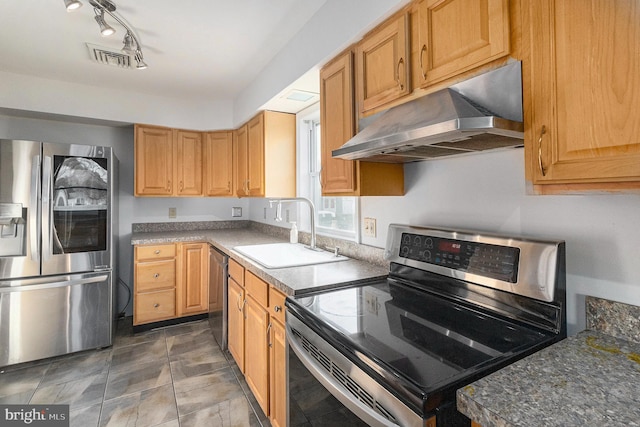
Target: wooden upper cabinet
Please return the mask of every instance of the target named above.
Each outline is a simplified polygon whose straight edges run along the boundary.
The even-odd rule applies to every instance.
[[[265,148],[265,129],[264,125],[265,119],[264,114],[259,114],[247,123],[248,142],[247,165],[248,163],[247,179],[248,195],[252,197],[260,197],[265,195],[265,164],[264,160]]]
[[[135,196],[172,196],[174,191],[173,169],[174,149],[174,134],[172,129],[152,126],[135,125]]]
[[[408,33],[408,13],[404,12],[395,18],[389,20],[369,34],[357,44],[356,53],[358,98],[360,114],[399,98],[411,92],[410,79],[410,65],[409,61],[410,47]]]
[[[203,159],[202,152],[202,134],[198,132],[181,130],[177,130],[175,139],[177,159],[175,164],[176,168],[176,181],[177,187],[174,194],[178,196],[199,196],[203,194],[202,190],[203,188],[202,183],[203,179],[202,168]]]
[[[356,188],[356,179],[355,174],[356,162],[352,161],[332,158],[332,151],[339,148],[355,134],[355,120],[353,86],[353,63],[351,50],[340,56],[333,62],[324,67],[320,72],[320,93],[321,103],[320,118],[322,131],[321,136],[321,184],[323,194],[354,192]]]
[[[336,159],[332,158],[331,152],[340,147],[350,139],[355,133],[355,114],[353,86],[353,54],[349,50],[324,67],[320,72],[321,177],[322,194],[330,196],[387,196],[404,194],[404,170],[401,164],[374,163]]]
[[[236,196],[263,197],[295,197],[296,185],[296,119],[294,114],[269,111],[263,111],[237,130],[234,142],[236,189]]]
[[[178,130],[161,127],[142,125],[135,125],[135,196],[202,196],[202,134],[198,132]]]
[[[418,67],[415,85],[419,87],[425,87],[504,56],[510,54],[509,0],[419,0],[417,4],[418,47],[413,51],[418,55],[413,60],[414,67]]]
[[[640,5],[637,1],[563,0],[537,0],[527,3],[530,22],[530,69],[525,69],[525,120],[530,120],[525,137],[528,173],[534,184],[560,184],[559,189],[564,185],[580,183],[579,189],[640,188],[640,78]],[[554,187],[542,185],[537,188],[542,193]]]
[[[234,195],[233,182],[233,131],[206,132],[204,143],[204,195],[211,196],[229,197]]]
[[[249,196],[248,187],[248,128],[246,123],[234,132],[233,145],[233,150],[235,181],[235,195],[240,196]]]

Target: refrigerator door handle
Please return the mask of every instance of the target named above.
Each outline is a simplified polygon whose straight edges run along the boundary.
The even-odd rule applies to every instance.
[[[20,292],[44,289],[48,289],[62,287],[66,287],[74,285],[80,285],[107,281],[108,277],[108,274],[79,278],[52,282],[29,284],[20,286],[12,286],[0,287],[0,294],[5,293]]]
[[[32,161],[31,180],[31,199],[29,209],[29,232],[31,248],[31,259],[38,262],[40,257],[38,235],[39,237],[38,221],[39,215],[38,211],[39,187],[40,181],[39,177],[40,165],[40,156],[38,155],[33,157]]]
[[[43,156],[42,190],[42,252],[43,260],[49,260],[52,254],[52,211],[51,204],[52,158],[49,156]]]

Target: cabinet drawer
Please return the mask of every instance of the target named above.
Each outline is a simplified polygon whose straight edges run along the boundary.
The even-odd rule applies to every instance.
[[[269,289],[269,311],[270,315],[278,320],[283,324],[285,323],[285,303],[286,295],[271,286]]]
[[[135,319],[134,324],[139,324],[153,322],[167,319],[175,317],[176,313],[175,306],[175,288],[169,290],[139,294],[135,294],[135,311],[134,315]]]
[[[138,263],[135,266],[135,292],[145,292],[149,291],[175,287],[176,279],[176,263],[175,259],[171,259],[162,261]]]
[[[250,295],[261,305],[266,308],[268,305],[268,294],[269,288],[267,283],[250,272],[246,272],[246,278],[245,287],[248,295]]]
[[[229,259],[229,276],[235,280],[240,286],[244,286],[244,268],[238,263],[232,259]]]
[[[135,257],[136,261],[145,260],[150,260],[164,258],[172,258],[176,256],[176,248],[174,244],[168,244],[166,245],[159,245],[137,246],[135,248]]]

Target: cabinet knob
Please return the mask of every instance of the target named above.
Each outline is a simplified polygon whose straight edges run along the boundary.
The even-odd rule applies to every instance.
[[[155,273],[154,275],[154,279],[155,277],[156,279],[159,277],[159,273]]]
[[[159,303],[155,303],[154,306],[154,308],[158,308],[159,307]]]
[[[157,255],[160,254],[161,251],[158,249],[153,252]]]
[[[275,306],[274,309],[275,312],[279,312],[283,309],[279,306]]]

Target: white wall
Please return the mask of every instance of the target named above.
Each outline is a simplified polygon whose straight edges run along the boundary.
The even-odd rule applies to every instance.
[[[233,125],[232,112],[232,100],[223,98],[196,101],[188,99],[165,98],[160,94],[149,94],[112,90],[96,87],[4,72],[0,72],[0,108],[5,109],[56,114],[79,118],[86,118],[126,123],[141,123],[196,130],[232,129]]]
[[[405,197],[366,197],[361,199],[361,217],[373,217],[377,219],[378,236],[374,239],[363,237],[362,243],[384,248],[387,226],[392,222],[420,225],[475,229],[510,234],[520,234],[565,240],[567,252],[567,299],[569,332],[573,334],[585,328],[584,295],[592,295],[640,306],[640,227],[638,221],[640,210],[640,195],[628,194],[541,196],[527,195],[525,191],[523,148],[506,151],[415,163],[405,165],[405,187],[407,191]]]

